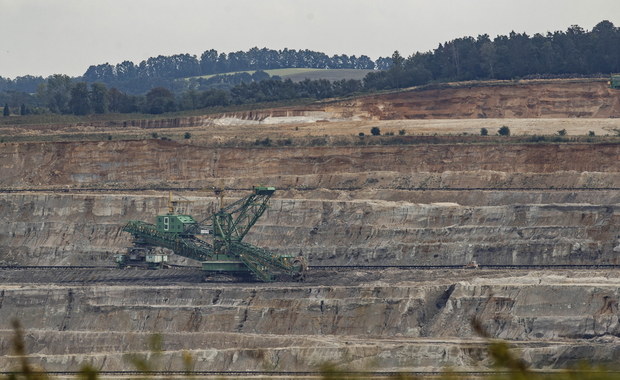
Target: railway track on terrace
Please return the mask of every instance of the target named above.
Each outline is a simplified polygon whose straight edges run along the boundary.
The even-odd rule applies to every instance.
[[[553,264],[547,265],[535,264],[513,265],[509,264],[505,265],[493,265],[477,264],[475,265],[343,265],[318,265],[308,267],[311,269],[340,269],[344,270],[359,269],[372,269],[376,270],[389,269],[414,270],[426,270],[449,269],[457,270],[460,269],[466,270],[479,269],[501,270],[510,269],[517,269],[526,270],[539,269],[543,270],[548,269],[587,269],[591,270],[596,269],[620,269],[620,264]]]
[[[4,265],[0,268],[0,283],[23,284],[66,284],[83,285],[100,284],[151,285],[176,285],[205,283],[206,274],[198,267],[176,266],[169,268],[153,270],[141,268],[130,268],[120,269],[114,266],[34,266]],[[350,271],[382,271],[387,270],[410,271],[430,271],[435,270],[468,271],[532,270],[620,270],[620,264],[592,264],[588,265],[479,265],[475,267],[464,265],[320,265],[310,266],[308,275],[311,278],[313,272],[325,276],[333,272],[345,274]],[[209,283],[227,282],[225,283],[238,282],[231,278],[215,278],[208,278]]]
[[[170,284],[187,284],[203,282],[205,276],[199,267],[177,267],[157,270],[139,269],[141,268],[120,269],[110,266],[27,266],[5,265],[0,267],[0,283],[35,284],[74,284],[78,285],[99,284],[155,285]]]
[[[142,193],[148,191],[160,192],[165,191],[181,192],[188,191],[205,191],[205,187],[129,187],[125,188],[121,187],[113,188],[95,187],[73,188],[41,187],[39,188],[0,188],[0,193],[31,193],[42,192],[65,193],[106,193],[129,192],[137,192]],[[551,188],[547,187],[428,187],[406,188],[395,187],[397,188],[386,188],[382,190],[417,191],[545,191],[552,192],[575,191],[619,191],[620,187],[555,187]],[[285,191],[293,190],[303,192],[318,190],[318,187],[291,188],[282,187],[280,190]],[[361,187],[333,187],[328,190],[341,190],[352,191],[364,189]],[[245,192],[253,189],[245,188],[226,188],[225,191],[234,191]]]
[[[202,378],[264,378],[268,377],[281,378],[330,378],[331,373],[316,371],[176,371],[97,371],[98,375],[102,378],[131,378],[135,377],[148,378],[164,377],[169,378],[190,378],[198,376]],[[447,371],[338,371],[333,374],[340,378],[374,379],[379,378],[400,378],[404,375],[418,377],[440,377],[446,375]],[[514,375],[517,372],[503,371],[452,371],[448,374],[454,378],[491,377]],[[84,372],[74,371],[61,371],[39,372],[30,372],[31,375],[44,375],[76,377],[83,376]],[[574,370],[573,374],[594,375],[617,375],[620,371],[584,371]],[[566,372],[562,370],[528,370],[529,373],[541,375],[552,375]],[[23,372],[0,371],[0,375],[9,376],[23,375]]]

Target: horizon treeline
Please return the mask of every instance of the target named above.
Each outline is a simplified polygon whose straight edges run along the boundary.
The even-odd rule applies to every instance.
[[[369,74],[364,80],[366,84],[375,89],[401,88],[428,83],[432,81],[440,82],[495,79],[504,80],[544,76],[554,77],[577,76],[588,76],[620,72],[620,28],[605,20],[597,24],[590,32],[577,25],[570,26],[566,32],[557,31],[546,35],[538,34],[531,36],[512,32],[507,36],[500,35],[492,40],[486,34],[476,37],[463,37],[441,44],[433,51],[415,54],[405,59],[395,52],[390,70]]]
[[[104,64],[90,66],[82,77],[85,82],[101,82],[130,92],[137,93],[134,89],[143,87],[139,83],[154,80],[188,78],[208,75],[247,71],[266,70],[286,68],[341,69],[350,69],[381,70],[389,68],[390,60],[386,58],[379,58],[376,62],[364,55],[359,57],[342,54],[330,57],[324,53],[308,50],[276,50],[254,47],[246,52],[241,51],[225,54],[212,49],[204,52],[200,58],[187,54],[152,57],[137,64],[127,61],[114,65]]]
[[[205,51],[200,58],[189,54],[182,54],[152,57],[137,64],[127,60],[115,65],[107,64],[91,65],[81,77],[73,78],[77,81],[92,83],[98,82],[131,94],[144,94],[152,88],[159,86],[174,87],[173,80],[219,74],[247,71],[258,71],[287,68],[386,70],[391,64],[391,58],[381,57],[374,61],[364,54],[360,56],[336,55],[330,57],[325,53],[308,50],[298,50],[290,49],[276,50],[254,47],[246,52],[242,51],[227,53],[220,53],[213,49]],[[11,79],[0,77],[0,91],[17,91],[34,93],[40,83],[43,83],[46,79],[40,76],[27,75]]]
[[[209,107],[304,98],[317,99],[412,86],[453,81],[606,75],[620,71],[620,29],[608,21],[601,21],[590,32],[574,24],[565,31],[530,36],[524,33],[512,33],[491,38],[487,35],[460,38],[441,44],[432,51],[416,53],[404,59],[397,50],[390,58],[383,58],[373,61],[366,56],[328,55],[307,50],[277,50],[252,48],[248,51],[225,54],[212,50],[205,51],[200,58],[186,54],[150,58],[137,65],[127,61],[114,65],[106,64],[90,66],[82,77],[74,78],[57,74],[47,78],[26,76],[11,80],[0,77],[0,104],[6,104],[12,109],[19,109],[19,113],[42,112],[83,114],[114,112],[138,112],[157,113]],[[361,80],[306,80],[298,83],[270,76],[262,70],[291,67],[306,68],[333,68],[376,69]],[[244,72],[232,74],[226,72],[257,70],[252,74]],[[214,75],[209,78],[199,78],[199,75]]]

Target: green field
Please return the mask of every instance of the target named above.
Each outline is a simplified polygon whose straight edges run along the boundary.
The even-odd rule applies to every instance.
[[[324,69],[302,68],[286,68],[282,69],[263,70],[271,76],[278,76],[284,79],[290,79],[296,82],[301,81],[307,78],[312,80],[323,79],[327,79],[331,81],[345,79],[356,79],[360,80],[364,78],[367,73],[374,70],[344,69]],[[192,78],[203,78],[207,79],[219,75],[230,75],[244,72],[252,75],[256,70],[247,71],[231,72],[218,74],[206,75]]]
[[[80,124],[113,122],[120,123],[133,120],[158,119],[164,119],[184,117],[199,116],[230,112],[238,112],[269,108],[297,106],[304,106],[316,102],[316,99],[305,98],[300,99],[296,99],[268,102],[212,107],[199,109],[178,111],[161,114],[129,113],[117,113],[95,114],[81,116],[69,114],[54,114],[50,113],[37,115],[29,115],[21,116],[13,115],[9,117],[0,117],[0,126],[34,125],[53,124]]]

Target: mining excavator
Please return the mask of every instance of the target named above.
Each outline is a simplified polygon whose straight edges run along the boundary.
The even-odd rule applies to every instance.
[[[609,82],[610,88],[615,89],[620,89],[620,74],[612,74]]]
[[[133,220],[127,222],[122,230],[134,236],[134,246],[130,248],[128,254],[117,255],[116,261],[122,268],[133,261],[142,259],[153,268],[167,263],[167,255],[155,252],[157,248],[166,248],[181,256],[200,261],[203,269],[208,275],[229,275],[239,278],[251,278],[261,281],[268,282],[284,279],[302,280],[307,266],[305,258],[277,254],[243,241],[243,239],[268,207],[268,203],[275,191],[275,187],[256,186],[251,194],[224,207],[220,200],[219,210],[199,221],[189,215],[175,214],[170,201],[168,214],[156,216],[156,224]]]

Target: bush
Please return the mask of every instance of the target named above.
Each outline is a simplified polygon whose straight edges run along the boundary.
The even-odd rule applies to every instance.
[[[359,132],[358,136],[360,137],[364,137],[365,136],[364,132]]]
[[[157,139],[158,137],[158,133],[156,132],[154,132],[151,134],[152,138],[153,138]]]
[[[567,133],[566,129],[561,129],[563,130],[558,130],[557,133],[559,136],[565,136]]]
[[[488,136],[488,129],[486,128],[481,128],[480,131],[480,135],[483,136]]]
[[[589,131],[588,134],[589,137],[593,137],[595,136],[595,132],[593,131]]]
[[[310,141],[310,145],[313,146],[322,146],[327,144],[327,140],[324,138],[315,138]]]
[[[370,131],[373,136],[379,136],[381,134],[380,129],[379,127],[372,127]]]
[[[498,133],[501,136],[510,136],[510,128],[506,126],[503,126],[499,128]]]
[[[190,139],[191,137],[191,133],[189,132],[185,132],[184,137],[186,139]]]
[[[404,136],[406,133],[407,132],[403,129],[400,129],[402,130],[398,130],[400,131],[398,132],[400,136]]]
[[[269,137],[266,138],[262,140],[257,139],[254,144],[255,145],[271,146],[272,145],[272,141]]]
[[[544,142],[548,139],[545,136],[541,135],[534,135],[529,137],[525,140],[528,142]]]

